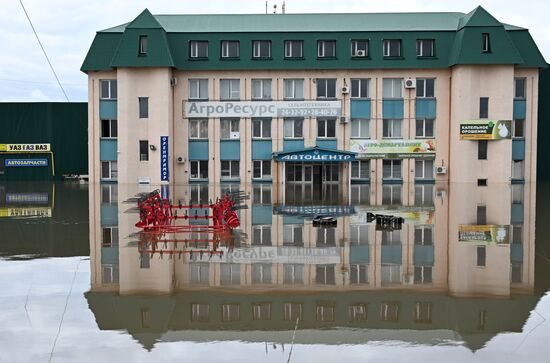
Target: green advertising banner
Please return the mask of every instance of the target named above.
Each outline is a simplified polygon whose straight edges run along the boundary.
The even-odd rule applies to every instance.
[[[462,121],[460,124],[460,140],[490,140],[511,139],[511,120],[488,120],[484,119],[482,120],[474,120]]]
[[[356,159],[385,158],[435,158],[436,148],[436,144],[435,139],[400,140],[381,140],[359,139],[352,139],[350,142],[350,151],[357,153]]]
[[[458,233],[459,235],[459,242],[474,242],[477,244],[509,244],[509,238],[510,226],[506,225],[460,225]]]

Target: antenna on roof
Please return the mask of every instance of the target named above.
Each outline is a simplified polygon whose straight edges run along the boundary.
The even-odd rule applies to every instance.
[[[274,5],[273,6],[273,10],[274,8],[273,14],[276,14],[276,10],[277,6],[276,4]]]
[[[268,13],[268,1],[266,1],[265,8],[265,12],[267,16]]]
[[[285,14],[285,3],[283,0],[282,9],[282,14]]]

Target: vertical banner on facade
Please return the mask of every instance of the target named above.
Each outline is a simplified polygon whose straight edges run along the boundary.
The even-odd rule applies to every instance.
[[[168,155],[168,136],[162,136],[160,137],[160,141],[161,173],[161,181],[168,181],[169,179]]]

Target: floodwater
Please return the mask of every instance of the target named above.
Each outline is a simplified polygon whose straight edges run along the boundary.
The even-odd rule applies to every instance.
[[[135,204],[123,202],[141,192],[150,192],[153,186],[18,183],[0,185],[0,362],[157,362],[178,360],[196,362],[398,362],[547,362],[550,351],[550,207],[550,184],[490,185],[486,187],[465,184],[353,185],[325,184],[322,188],[309,185],[233,184],[200,184],[160,189],[175,205],[204,204],[229,192],[242,191],[239,231],[231,234],[205,232],[204,208],[180,209],[177,225],[198,227],[189,233],[187,227],[164,234],[137,234]],[[381,226],[367,217],[369,213],[403,218],[403,225]],[[320,215],[334,216],[336,225],[317,227],[312,219]]]

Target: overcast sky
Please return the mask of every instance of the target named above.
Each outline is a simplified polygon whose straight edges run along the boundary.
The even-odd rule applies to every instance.
[[[22,0],[49,56],[71,101],[87,101],[86,75],[79,70],[96,31],[131,21],[146,7],[154,14],[215,13],[265,13],[265,0],[212,0],[200,1],[144,0]],[[336,12],[402,12],[455,11],[467,13],[480,4],[500,21],[528,28],[546,60],[550,61],[550,23],[547,18],[550,13],[550,1],[544,0],[464,0],[460,1],[408,0],[376,1],[344,0],[286,0],[286,13]],[[2,47],[0,54],[0,101],[63,101],[64,97],[42,53],[18,0],[2,0],[0,16],[0,43]],[[270,12],[274,3],[280,9],[282,2],[269,0]]]

